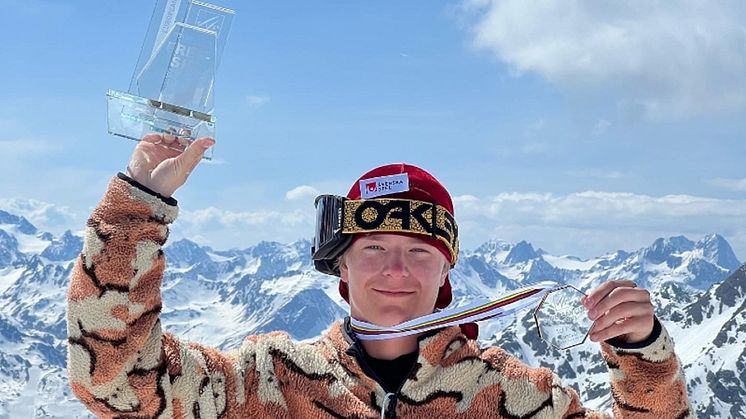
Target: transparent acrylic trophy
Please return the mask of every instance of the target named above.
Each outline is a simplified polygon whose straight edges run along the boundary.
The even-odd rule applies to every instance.
[[[192,140],[205,136],[215,136],[214,99],[215,76],[234,14],[233,10],[195,0],[157,0],[155,8],[128,92],[111,90],[107,91],[108,129],[111,134],[138,141],[148,132],[176,134],[180,140],[176,146],[181,151]],[[206,159],[212,159],[212,147],[205,154]]]
[[[586,310],[580,300],[585,294],[571,285],[564,285],[546,293],[534,311],[534,317],[539,331],[540,337],[553,346],[559,349],[567,349],[584,343],[587,337],[593,322],[588,318]]]

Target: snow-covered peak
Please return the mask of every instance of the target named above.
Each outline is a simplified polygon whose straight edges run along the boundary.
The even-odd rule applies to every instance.
[[[182,268],[194,265],[200,262],[206,261],[210,259],[205,249],[196,243],[188,239],[184,238],[173,243],[165,247],[164,250],[169,266],[174,267]]]
[[[649,261],[655,263],[659,263],[669,261],[675,256],[684,252],[690,251],[694,248],[695,243],[683,236],[675,236],[666,239],[664,238],[659,238],[652,243],[649,247],[643,249],[643,257]]]
[[[289,264],[297,262],[306,261],[310,262],[310,243],[306,240],[300,240],[287,244],[271,241],[264,241],[260,242],[255,246],[244,251],[254,258],[260,258],[265,260],[282,261]]]
[[[600,262],[600,259],[596,258],[597,259],[584,260],[578,257],[569,255],[557,256],[553,256],[545,253],[541,255],[544,260],[551,265],[557,268],[574,271],[590,271],[594,266]]]
[[[310,258],[311,252],[311,242],[307,239],[300,239],[293,242],[288,245],[301,255],[308,255]]]
[[[18,216],[2,210],[0,210],[0,225],[13,226],[17,227],[17,230],[21,233],[29,235],[37,234],[37,228],[29,222],[26,218],[22,216]]]
[[[712,263],[728,270],[733,270],[739,267],[741,264],[735,255],[730,245],[723,237],[718,234],[709,234],[695,244],[695,248],[700,249],[703,251],[702,257]]]
[[[248,249],[252,256],[257,257],[268,255],[275,254],[285,249],[286,245],[273,241],[262,241],[254,246]]]
[[[525,241],[520,241],[512,247],[508,253],[502,263],[509,264],[515,264],[525,262],[540,257],[540,255],[536,252],[531,244]]]
[[[728,312],[728,308],[732,309],[743,305],[746,294],[746,264],[735,271],[720,283],[713,284],[711,288],[705,293],[701,295],[697,301],[686,308],[687,317],[686,322],[689,324],[699,324],[706,318],[716,316],[721,316]]]
[[[23,258],[23,254],[18,251],[18,242],[15,237],[4,230],[0,229],[0,267],[9,266],[18,260]]]
[[[51,261],[67,261],[76,257],[81,252],[83,245],[83,239],[74,235],[70,230],[66,230],[60,238],[56,239],[53,238],[51,242],[47,248],[40,254]],[[45,235],[42,237],[50,237]]]
[[[487,259],[496,259],[503,260],[505,254],[511,250],[512,244],[502,240],[496,239],[490,239],[477,248],[473,253],[476,254],[481,255]]]

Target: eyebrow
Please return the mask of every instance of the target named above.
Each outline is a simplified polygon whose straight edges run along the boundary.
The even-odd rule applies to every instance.
[[[382,234],[370,233],[366,234],[359,238],[377,242],[384,242],[385,240]],[[413,240],[415,244],[430,244],[427,241],[418,237],[408,237],[408,238]]]
[[[364,235],[359,239],[364,239],[368,240],[381,242],[382,241],[386,241],[379,235]]]

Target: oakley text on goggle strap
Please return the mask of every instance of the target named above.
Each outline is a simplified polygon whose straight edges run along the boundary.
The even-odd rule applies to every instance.
[[[375,232],[404,232],[431,236],[443,242],[450,251],[454,265],[458,256],[459,245],[457,225],[453,217],[445,207],[429,202],[404,199],[380,199],[356,200],[348,200],[344,202],[344,217],[342,233],[349,234]]]

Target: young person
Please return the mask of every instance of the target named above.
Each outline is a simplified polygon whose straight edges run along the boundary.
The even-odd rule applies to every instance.
[[[205,137],[192,142],[183,153],[170,149],[175,137],[150,134],[137,145],[126,171],[113,178],[103,198],[88,220],[84,249],[74,267],[68,298],[68,362],[70,386],[91,411],[101,417],[296,418],[451,417],[510,418],[606,417],[583,407],[574,389],[561,386],[559,378],[547,368],[530,368],[498,347],[479,348],[474,324],[446,327],[418,334],[381,340],[365,340],[352,326],[351,319],[389,327],[435,312],[451,303],[451,288],[448,274],[458,257],[458,238],[451,197],[441,183],[424,170],[407,164],[385,165],[370,171],[355,182],[345,198],[325,196],[317,198],[317,229],[313,252],[317,270],[340,276],[339,290],[350,306],[350,317],[336,323],[314,344],[298,344],[281,332],[247,337],[240,347],[226,354],[198,344],[184,342],[161,329],[161,282],[166,262],[161,248],[168,237],[168,225],[177,218],[178,206],[172,195],[184,182],[214,141]],[[672,418],[694,417],[687,398],[683,372],[665,328],[655,319],[649,293],[626,280],[604,282],[582,300],[594,325],[590,337],[598,343],[609,368],[615,415],[619,417]]]

